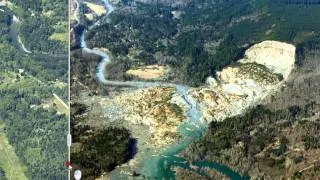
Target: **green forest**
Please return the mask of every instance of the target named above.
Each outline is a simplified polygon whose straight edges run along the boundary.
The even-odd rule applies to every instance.
[[[52,179],[63,180],[67,178],[67,170],[64,165],[67,158],[66,136],[67,132],[67,118],[64,114],[59,114],[53,102],[53,92],[67,102],[68,97],[68,91],[67,86],[61,87],[57,84],[67,82],[67,48],[66,43],[48,39],[51,33],[67,31],[66,27],[59,30],[55,29],[54,24],[67,23],[67,16],[66,12],[67,8],[65,1],[54,2],[48,1],[17,1],[13,0],[10,7],[0,7],[4,11],[0,11],[0,68],[2,69],[0,73],[0,122],[5,124],[4,130],[10,145],[12,145],[22,167],[26,167],[24,174],[30,179],[40,180],[45,179]],[[16,44],[13,43],[9,33],[14,13],[22,22],[19,34],[23,40],[23,42],[28,49],[32,50],[32,54],[28,54],[18,49]],[[57,14],[50,16],[50,20],[39,14],[45,11],[51,11]],[[6,179],[6,173],[2,167],[0,167],[0,179]]]
[[[266,0],[257,1],[253,0],[238,1],[234,0],[223,1],[219,0],[204,0],[200,1],[193,1],[183,6],[173,6],[162,4],[152,4],[123,2],[123,7],[132,6],[132,8],[119,8],[109,15],[111,20],[89,31],[86,38],[89,48],[98,47],[107,47],[111,52],[113,60],[112,66],[115,72],[122,74],[129,69],[137,66],[155,64],[163,64],[168,65],[172,68],[172,72],[166,80],[176,82],[183,82],[193,86],[201,85],[209,75],[215,76],[215,72],[232,63],[241,57],[245,49],[254,44],[266,40],[277,40],[292,43],[296,45],[319,42],[319,38],[315,42],[314,38],[319,36],[320,25],[317,21],[320,17],[319,4],[314,1],[294,1],[282,0],[278,1]],[[181,12],[180,17],[174,17],[173,12]],[[124,77],[118,74],[111,77]],[[124,67],[121,62],[127,62]]]
[[[202,138],[190,145],[184,152],[184,156],[192,161],[198,160],[203,161],[212,161],[227,165],[243,175],[250,175],[258,178],[277,179],[281,178],[300,179],[316,179],[320,173],[320,164],[314,154],[319,152],[320,144],[319,136],[320,126],[319,112],[320,104],[319,94],[320,94],[319,72],[320,42],[312,42],[300,46],[298,50],[299,54],[297,55],[298,65],[290,80],[287,81],[287,86],[282,88],[278,93],[271,95],[269,99],[245,113],[241,115],[227,118],[222,122],[211,122],[208,129]],[[301,78],[302,80],[295,81]]]
[[[4,170],[1,168],[0,169],[0,179],[7,180],[7,178],[6,178]]]
[[[26,48],[34,52],[39,52],[53,54],[63,54],[67,53],[68,29],[68,23],[67,19],[68,15],[68,10],[67,1],[63,0],[57,0],[53,1],[47,0],[26,0],[12,0],[11,2],[15,5],[11,8],[17,16],[23,20],[20,33],[22,36],[22,41],[26,44]]]
[[[71,160],[75,169],[79,168],[83,173],[83,179],[93,179],[99,176],[104,172],[108,172],[116,168],[116,166],[120,165],[126,162],[133,157],[136,150],[135,148],[136,140],[132,138],[130,133],[128,129],[117,127],[108,127],[101,129],[97,129],[93,128],[88,125],[84,124],[89,119],[81,115],[88,111],[88,107],[86,105],[78,103],[72,103],[71,106],[71,132],[73,139],[73,147],[71,153]]]

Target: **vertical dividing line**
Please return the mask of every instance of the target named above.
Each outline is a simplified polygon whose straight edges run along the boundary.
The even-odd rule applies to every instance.
[[[71,139],[70,121],[71,121],[70,117],[71,105],[70,107],[71,99],[71,62],[71,54],[70,50],[71,44],[71,40],[70,36],[71,30],[71,0],[68,0],[68,101],[69,113],[67,117],[68,121],[68,130],[67,141],[70,141],[70,142],[67,142],[68,154],[68,161],[71,162],[70,156]],[[71,178],[71,170],[68,166],[68,180],[72,179]]]

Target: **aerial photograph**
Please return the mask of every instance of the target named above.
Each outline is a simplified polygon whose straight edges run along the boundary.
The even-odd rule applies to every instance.
[[[65,180],[68,176],[68,169],[64,166],[68,156],[67,139],[69,109],[67,104],[68,100],[68,2],[64,0],[0,0],[0,114],[0,180]]]
[[[234,180],[263,179],[320,179],[320,0],[121,0],[70,0],[70,99],[70,111],[72,143],[71,150],[72,175],[90,180],[99,179],[124,180],[128,179],[197,180],[230,179]],[[8,79],[11,73],[14,78],[19,77],[18,67],[11,63],[3,75],[1,88],[14,80],[24,82],[20,79]],[[21,100],[21,91],[14,93],[16,89],[13,87],[9,90],[16,100],[6,108],[13,108],[27,102]],[[22,47],[21,54],[29,54],[23,50],[34,51],[40,47],[27,40],[26,48]],[[49,67],[39,78],[48,78],[61,72],[52,72]],[[7,129],[10,140],[10,114],[0,118],[8,122]],[[33,69],[22,73],[32,74],[38,67],[36,63]],[[0,52],[7,54],[10,43],[2,45],[6,50]],[[20,136],[12,140],[13,147],[24,146],[14,144]],[[55,40],[60,35],[52,33],[50,37]],[[28,33],[28,25],[20,36]],[[46,61],[45,66],[57,66]],[[26,153],[31,156],[36,150]],[[44,15],[50,11],[41,10]],[[32,64],[28,63],[24,69]],[[37,107],[45,102],[41,101]]]

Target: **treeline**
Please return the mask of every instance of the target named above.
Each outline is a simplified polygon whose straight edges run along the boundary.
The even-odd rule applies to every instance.
[[[181,82],[196,86],[202,84],[208,76],[213,75],[224,67],[239,59],[243,54],[244,50],[251,45],[266,40],[275,40],[287,42],[297,45],[308,42],[318,36],[317,34],[320,30],[320,26],[317,22],[320,16],[317,6],[304,7],[296,6],[290,6],[285,3],[267,0],[253,2],[249,0],[239,2],[235,0],[225,1],[214,1],[204,0],[200,2],[190,2],[184,7],[172,7],[161,4],[156,5],[152,4],[136,3],[134,8],[125,10],[119,9],[110,14],[111,21],[95,28],[87,33],[87,44],[90,48],[97,47],[105,47],[109,49],[114,57],[112,61],[116,64],[121,63],[125,58],[126,68],[115,68],[120,70],[113,75],[123,80],[123,72],[121,72],[137,66],[155,64],[163,64],[171,66],[172,72],[167,79],[170,81]],[[180,18],[174,18],[172,11],[182,11]]]
[[[190,14],[188,9],[183,21],[173,18],[171,11],[175,9],[167,6],[158,4],[157,6],[150,4],[137,3],[138,10],[127,11],[125,12],[119,10],[110,15],[112,19],[111,22],[98,27],[87,34],[87,43],[89,47],[106,47],[111,51],[115,58],[113,60],[114,64],[119,64],[115,61],[122,61],[126,58],[127,66],[122,71],[128,70],[129,68],[141,65],[160,64],[166,64],[173,67],[175,76],[170,79],[174,81],[183,81],[192,85],[198,85],[202,83],[208,75],[214,74],[215,70],[220,69],[234,60],[241,54],[242,49],[237,47],[233,39],[232,35],[228,36],[219,49],[216,58],[206,52],[204,48],[204,42],[215,39],[214,33],[214,29],[207,28],[202,30],[201,25],[197,28],[199,22],[204,20],[200,17],[196,17],[203,12],[194,13],[195,9],[190,7],[190,11],[194,16],[188,21]],[[191,26],[190,31],[184,32],[184,29]],[[113,75],[116,77],[123,77],[120,75]],[[127,55],[133,58],[128,60]],[[119,70],[118,74],[123,73]],[[231,4],[227,4],[226,7]]]
[[[54,81],[57,79],[64,82],[67,82],[67,69],[68,64],[67,59],[68,59],[66,54],[58,55],[54,55],[38,53],[35,53],[27,56],[22,53],[20,53],[18,49],[14,48],[9,35],[9,31],[12,18],[12,14],[9,9],[5,8],[5,12],[0,11],[0,49],[1,49],[0,53],[1,59],[0,67],[2,70],[2,72],[12,71],[13,72],[18,72],[18,69],[24,69],[28,74],[36,77],[42,81]],[[53,51],[57,49],[51,49]]]
[[[49,38],[55,31],[53,27],[54,23],[53,21],[46,17],[41,16],[40,18],[40,16],[36,18],[26,18],[20,28],[20,32],[22,35],[24,44],[28,50],[39,53],[42,52],[47,52],[56,54],[57,53],[64,54],[62,53],[67,53],[67,48],[65,48],[61,42],[48,40],[50,39]]]
[[[0,42],[7,42],[9,39],[8,32],[9,34],[9,26],[11,22],[11,17],[9,13],[5,10],[6,11],[0,11]],[[7,9],[5,8],[3,8],[3,9]],[[1,8],[2,10],[2,6]]]
[[[3,169],[0,167],[0,179],[3,180],[7,180],[6,175]]]
[[[67,130],[67,121],[64,115],[58,115],[56,111],[50,110],[46,110],[41,107],[41,100],[49,98],[52,91],[50,87],[41,86],[35,83],[33,88],[31,84],[23,89],[18,88],[2,89],[0,91],[0,119],[5,121],[6,127],[6,131],[9,141],[15,148],[15,152],[19,158],[28,168],[26,174],[31,179],[59,179],[64,180],[67,176],[67,172],[64,166],[65,159],[67,158],[66,136]],[[35,109],[31,108],[32,105],[36,107]]]
[[[2,72],[12,71],[13,72],[18,72],[18,69],[24,69],[24,71],[42,81],[54,81],[58,79],[62,81],[67,82],[67,58],[63,56],[62,57],[58,57],[47,55],[40,55],[26,56],[21,53],[12,46],[7,43],[2,43],[0,47],[4,51],[0,51],[1,58],[1,62],[0,67],[3,71]]]
[[[74,96],[78,96],[78,94],[81,90],[82,86],[79,86],[78,82],[80,82],[94,91],[99,89],[100,85],[96,77],[96,71],[97,65],[101,59],[100,57],[94,54],[86,53],[80,50],[75,50],[71,52],[71,67],[70,72],[71,80],[70,84],[71,88],[71,98]]]
[[[20,28],[20,32],[22,36],[23,41],[27,49],[33,52],[44,52],[52,54],[67,54],[67,48],[66,43],[59,41],[50,39],[50,36],[56,33],[66,33],[68,30],[67,24],[68,18],[68,8],[67,1],[61,0],[55,1],[43,0],[45,1],[37,0],[30,0],[26,1],[22,0],[13,0],[12,3],[19,7],[15,10],[17,15],[23,16],[18,18],[23,19],[22,24]],[[34,14],[31,17],[30,14]]]
[[[195,156],[189,156],[200,160],[205,159],[210,159],[210,156],[219,156],[222,150],[229,148],[239,142],[243,142],[245,147],[245,154],[252,156],[264,149],[269,143],[271,143],[278,134],[280,129],[292,126],[294,122],[304,117],[310,117],[314,111],[310,107],[314,102],[302,108],[297,106],[293,106],[287,109],[280,110],[275,112],[261,105],[260,105],[241,116],[232,117],[228,118],[221,122],[212,121],[206,134],[200,141],[195,143],[190,147],[188,152],[196,152]],[[251,130],[257,132],[255,136],[250,135]],[[286,120],[281,124],[275,125],[281,120]],[[269,127],[265,127],[266,123],[271,125]],[[259,125],[264,128],[266,129],[261,129]]]
[[[296,135],[303,138],[303,142],[306,149],[313,148],[319,148],[320,142],[316,139],[320,137],[316,132],[320,130],[319,122],[306,121],[297,121],[303,118],[312,116],[314,112],[313,106],[319,106],[312,102],[303,107],[295,106],[276,111],[272,111],[264,106],[260,105],[246,113],[244,115],[228,118],[221,122],[211,122],[208,130],[200,140],[192,144],[185,150],[184,155],[192,161],[215,161],[226,165],[242,173],[242,175],[247,175],[252,167],[264,167],[264,170],[259,170],[268,177],[276,177],[280,172],[284,172],[285,168],[285,162],[286,154],[289,149],[289,140],[283,132],[288,128],[292,128],[300,126],[296,133],[309,129],[308,133],[300,134]],[[279,143],[277,146],[272,146],[277,139]],[[295,157],[291,155],[290,158],[301,158],[300,156]],[[272,168],[274,172],[270,171]]]
[[[113,170],[117,166],[122,164],[126,162],[133,157],[136,151],[135,147],[136,143],[136,140],[132,138],[130,133],[127,129],[123,128],[113,127],[109,127],[102,129],[96,129],[91,127],[82,122],[87,122],[86,117],[81,116],[89,109],[85,105],[77,103],[73,103],[71,106],[71,133],[73,137],[73,143],[71,155],[71,160],[73,164],[74,169],[80,169],[83,173],[83,178],[88,179],[94,179],[98,177],[104,173]]]
[[[130,157],[130,150],[129,152],[130,143],[134,143],[134,140],[130,138],[130,134],[127,129],[117,128],[107,128],[98,132],[84,141],[80,141],[81,145],[80,150],[71,154],[72,161],[75,168],[79,168],[83,173],[83,178],[92,179],[100,176],[104,173],[112,170],[117,166],[122,164],[128,161]],[[79,128],[78,126],[73,128]]]
[[[63,180],[67,178],[67,171],[65,168],[64,163],[67,158],[66,136],[67,132],[67,120],[64,115],[60,115],[52,107],[45,109],[43,104],[50,104],[52,97],[52,93],[56,93],[61,97],[66,100],[68,95],[68,88],[61,89],[47,82],[58,79],[66,83],[67,77],[67,60],[66,56],[39,55],[33,54],[27,55],[13,47],[10,39],[8,35],[10,22],[12,16],[7,8],[4,12],[0,11],[0,27],[1,31],[0,42],[0,121],[4,122],[6,126],[6,136],[8,136],[9,143],[14,147],[15,152],[20,160],[26,168],[26,174],[29,179],[52,179]]]
[[[320,149],[319,133],[320,127],[320,121],[317,115],[320,107],[319,99],[320,85],[318,81],[319,77],[318,73],[319,45],[316,40],[308,42],[313,46],[301,45],[297,51],[301,51],[297,57],[298,65],[283,89],[263,101],[264,105],[260,105],[250,110],[242,115],[228,118],[221,122],[212,122],[209,127],[203,138],[189,146],[185,151],[184,155],[191,160],[198,160],[213,161],[228,165],[228,166],[245,175],[249,173],[250,176],[271,179],[276,179],[279,177],[305,179],[311,179],[319,174],[319,169],[317,164],[312,168],[305,172],[299,173],[305,163],[313,163],[314,160],[307,158]],[[290,169],[287,163],[290,162]]]
[[[130,48],[134,46],[142,50],[144,54],[141,61],[142,63],[148,58],[152,58],[148,60],[152,63],[153,55],[155,52],[162,48],[160,42],[158,42],[158,48],[156,42],[162,38],[168,38],[172,36],[177,33],[176,27],[176,23],[172,20],[172,16],[169,8],[164,6],[160,7],[156,10],[153,5],[146,5],[139,3],[139,13],[137,14],[133,11],[124,12],[120,10],[120,12],[115,11],[116,14],[111,14],[112,19],[111,24],[106,24],[99,26],[95,29],[87,34],[87,43],[89,47],[108,47],[112,52],[116,56],[121,55],[123,56],[128,54]],[[161,13],[164,17],[158,17]],[[100,39],[103,38],[103,41]],[[113,26],[117,25],[117,27]]]

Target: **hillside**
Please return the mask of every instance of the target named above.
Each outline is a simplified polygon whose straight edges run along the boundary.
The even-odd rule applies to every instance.
[[[206,0],[201,2],[191,1],[182,6],[173,7],[168,4],[160,3],[156,5],[137,1],[119,2],[114,6],[118,9],[112,12],[109,18],[101,17],[100,20],[102,25],[92,29],[86,34],[87,46],[91,48],[107,48],[114,59],[112,65],[112,72],[105,74],[115,80],[131,80],[136,78],[124,73],[127,71],[141,66],[156,65],[166,65],[170,67],[170,72],[162,81],[187,84],[193,86],[198,86],[204,83],[207,77],[211,76],[224,67],[231,64],[242,56],[243,52],[249,46],[265,40],[275,40],[290,43],[296,46],[310,41],[317,36],[320,29],[317,22],[320,15],[316,4],[305,5],[289,4],[285,0],[277,1],[264,0],[260,1],[247,0],[242,2],[228,1],[212,1]],[[85,18],[83,25],[94,23]]]
[[[290,75],[284,87],[276,93],[259,102],[258,106],[253,108],[244,114],[227,119],[223,122],[217,122],[211,123],[209,129],[206,133],[203,138],[189,146],[183,154],[191,160],[199,159],[220,162],[229,166],[245,175],[249,175],[253,178],[257,178],[278,179],[282,178],[303,179],[312,179],[319,176],[319,147],[318,134],[320,122],[319,110],[320,106],[319,101],[320,88],[319,83],[319,46],[310,49],[305,47],[305,51],[304,58],[300,59],[301,63]]]

